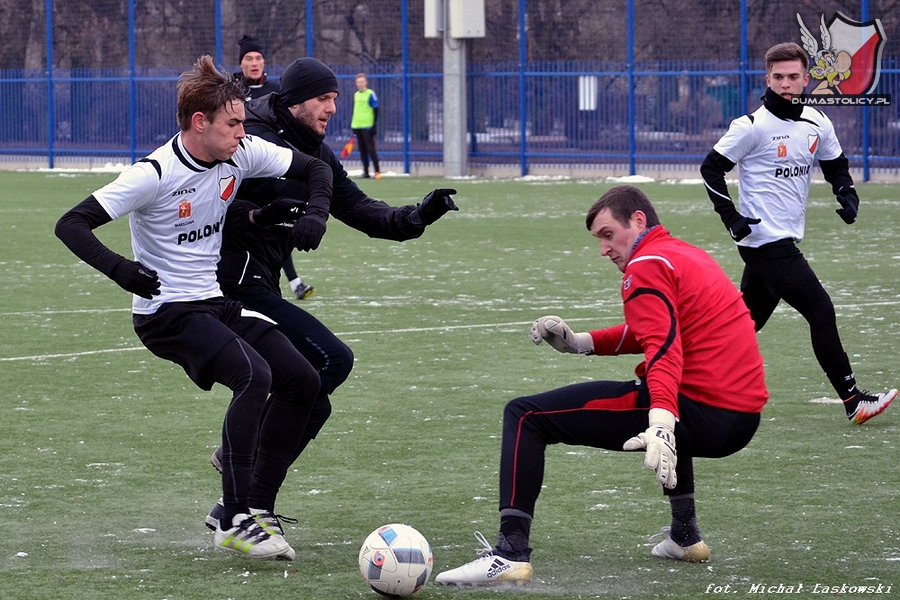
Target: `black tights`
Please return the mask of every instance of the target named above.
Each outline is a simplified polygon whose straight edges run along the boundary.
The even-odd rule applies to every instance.
[[[249,507],[273,509],[277,494],[295,454],[298,441],[296,432],[304,429],[319,389],[319,377],[315,370],[297,351],[286,337],[276,329],[268,329],[252,346],[241,338],[236,338],[226,345],[216,358],[213,369],[215,380],[232,390],[233,396],[225,415],[222,434],[223,496],[227,519],[239,512],[247,512]]]
[[[841,398],[848,397],[856,383],[849,360],[843,348],[838,331],[834,306],[828,294],[795,243],[790,240],[782,240],[755,248],[737,247],[745,265],[740,287],[746,304],[750,311],[757,331],[762,329],[782,299],[801,314],[809,325],[811,341],[815,357],[831,383]]]

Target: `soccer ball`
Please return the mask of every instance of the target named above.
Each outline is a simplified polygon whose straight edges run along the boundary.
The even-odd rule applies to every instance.
[[[366,538],[360,549],[358,560],[360,574],[375,592],[390,598],[404,598],[410,596],[424,586],[430,576],[433,566],[433,557],[430,544],[422,534],[412,527],[402,524],[389,524],[378,528]]]

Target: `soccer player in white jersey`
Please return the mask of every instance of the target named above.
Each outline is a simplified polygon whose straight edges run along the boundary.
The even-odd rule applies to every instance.
[[[306,181],[310,191],[308,206],[282,199],[247,213],[247,219],[261,228],[296,219],[294,240],[299,250],[315,250],[324,234],[332,190],[332,171],[322,161],[244,134],[244,89],[228,74],[219,70],[209,56],[203,56],[179,80],[177,109],[180,132],[167,143],[121,173],[116,180],[98,190],[59,219],[55,233],[74,254],[133,294],[133,326],[142,343],[154,354],[180,365],[195,384],[208,391],[218,381],[234,393],[225,415],[222,431],[223,456],[222,491],[224,509],[214,535],[215,546],[254,558],[296,558],[273,513],[252,510],[263,500],[273,499],[283,481],[296,444],[296,431],[303,429],[320,386],[317,372],[286,338],[274,322],[223,297],[216,278],[225,214],[243,178],[280,176]],[[118,254],[100,242],[92,229],[129,214],[134,261]]]
[[[860,202],[849,172],[849,165],[828,117],[816,109],[791,102],[792,97],[802,94],[809,81],[809,62],[805,51],[796,43],[782,43],[769,48],[765,57],[767,87],[761,107],[751,114],[736,118],[702,163],[701,173],[710,199],[732,237],[745,264],[740,286],[758,331],[764,326],[782,298],[808,321],[815,356],[842,401],[848,418],[855,424],[861,424],[885,411],[899,392],[895,389],[873,394],[858,388],[855,376],[839,336],[833,302],[797,246],[804,236],[805,214],[814,160],[818,159],[825,178],[831,185],[840,207],[836,212],[848,224],[855,223]],[[724,175],[739,164],[739,208],[731,201]]]

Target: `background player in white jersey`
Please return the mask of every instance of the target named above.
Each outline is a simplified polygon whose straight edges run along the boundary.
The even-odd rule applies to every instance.
[[[208,391],[217,381],[234,391],[222,427],[222,478],[223,510],[214,535],[216,547],[241,552],[253,558],[295,558],[272,511],[259,512],[252,509],[274,500],[292,458],[298,429],[302,430],[318,392],[319,375],[276,326],[274,322],[222,296],[216,277],[226,211],[244,178],[281,176],[305,181],[311,191],[304,215],[294,224],[294,241],[300,250],[316,249],[325,231],[332,190],[331,170],[320,160],[244,135],[244,89],[228,74],[217,69],[209,56],[203,56],[179,80],[177,110],[180,132],[166,144],[125,170],[116,180],[98,190],[59,219],[55,232],[71,251],[133,294],[133,321],[136,334],[150,351],[181,366],[196,385]],[[128,213],[135,261],[129,260],[103,245],[92,230]],[[282,199],[246,213],[247,220],[262,228],[297,218],[301,203]]]
[[[732,237],[745,264],[740,286],[758,331],[763,327],[782,298],[809,322],[814,354],[843,403],[851,423],[861,424],[884,411],[898,394],[896,388],[875,395],[859,389],[850,363],[839,336],[833,303],[798,247],[804,235],[805,213],[813,163],[816,158],[841,207],[835,211],[849,225],[857,219],[859,201],[849,170],[849,165],[828,117],[815,109],[790,102],[793,97],[802,94],[809,81],[808,58],[804,50],[796,43],[782,43],[769,48],[765,57],[767,87],[761,107],[751,114],[736,119],[703,162],[701,172],[710,199]],[[724,175],[739,164],[739,211],[729,195]]]

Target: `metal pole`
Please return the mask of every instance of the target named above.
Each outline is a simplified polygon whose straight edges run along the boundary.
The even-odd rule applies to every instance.
[[[53,71],[53,6],[52,0],[45,0],[46,69],[47,73],[47,123],[48,145],[47,150],[48,168],[54,168],[55,164],[54,155],[55,129],[55,101]]]
[[[460,177],[467,175],[467,153],[466,90],[466,58],[465,53],[466,39],[450,37],[449,31],[444,31],[443,65],[444,77],[443,93],[444,109],[443,145],[444,153],[444,168],[445,176]]]
[[[870,180],[870,162],[869,149],[871,144],[870,135],[870,110],[868,106],[862,106],[862,140],[861,144],[862,148],[863,176],[863,181],[866,182]],[[869,20],[869,4],[868,0],[863,0],[861,8],[861,22],[865,22]]]
[[[403,79],[402,83],[403,91],[403,121],[402,125],[403,133],[403,155],[404,173],[409,175],[410,169],[410,146],[411,126],[410,122],[411,100],[411,88],[409,62],[408,0],[402,0],[401,6],[402,53],[402,67]]]
[[[741,0],[740,7],[740,82],[741,107],[742,114],[748,114],[748,96],[749,92],[748,81],[748,62],[749,58],[748,23],[748,0]]]
[[[635,109],[636,104],[635,100],[634,51],[635,38],[634,23],[634,0],[628,0],[627,13],[627,58],[628,88],[629,152],[629,175],[636,175],[636,126]]]
[[[215,63],[218,65],[222,64],[222,13],[221,0],[215,0],[214,5],[215,46]],[[137,0],[132,0],[132,4]]]
[[[527,149],[527,112],[528,108],[525,72],[527,64],[527,23],[526,0],[519,0],[519,74],[518,78],[520,126],[519,138],[520,172],[523,177],[528,174]]]
[[[313,24],[314,20],[313,16],[314,12],[313,7],[313,0],[306,0],[306,48],[307,56],[312,57],[314,56],[314,31]]]
[[[136,0],[130,0],[128,10],[129,34],[129,105],[130,109],[129,120],[130,154],[130,159],[132,163],[138,161],[137,152],[137,112],[136,57],[135,18],[135,4]]]

